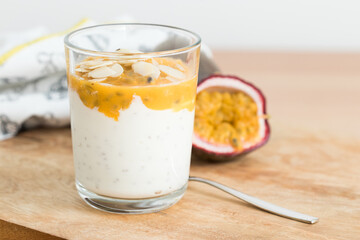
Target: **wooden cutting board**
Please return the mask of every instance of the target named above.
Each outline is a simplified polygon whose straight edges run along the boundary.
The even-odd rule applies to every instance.
[[[191,174],[216,180],[251,195],[293,210],[319,217],[321,221],[313,226],[286,219],[264,212],[206,185],[192,181],[183,199],[173,207],[158,213],[143,215],[114,215],[95,210],[84,204],[77,194],[74,183],[70,129],[42,129],[25,132],[14,138],[0,142],[0,220],[0,239],[20,239],[23,230],[28,232],[27,239],[51,239],[52,237],[33,230],[68,239],[359,239],[360,233],[360,93],[360,55],[350,54],[288,54],[266,53],[216,53],[216,59],[224,72],[241,76],[257,84],[267,94],[272,134],[269,143],[262,148],[236,161],[218,164],[213,164],[197,159],[192,159]]]

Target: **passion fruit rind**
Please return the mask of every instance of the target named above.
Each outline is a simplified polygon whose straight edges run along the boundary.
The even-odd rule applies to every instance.
[[[194,144],[192,150],[192,154],[196,157],[201,159],[206,160],[213,162],[224,162],[233,160],[238,159],[259,148],[267,143],[270,137],[270,127],[269,130],[267,137],[263,141],[256,145],[241,152],[231,153],[218,153],[214,151],[210,151],[202,148],[194,147]]]
[[[193,139],[193,148],[192,152],[195,156],[212,161],[228,161],[253,151],[264,145],[269,140],[270,134],[270,127],[266,116],[266,100],[264,95],[259,88],[255,86],[251,83],[235,76],[215,74],[199,82],[197,94],[206,89],[215,88],[229,89],[236,92],[242,92],[248,95],[252,99],[253,99],[258,108],[257,111],[258,120],[260,127],[258,131],[256,140],[245,144],[241,149],[235,149],[230,146],[225,146],[212,143],[207,140],[200,137],[194,132]]]

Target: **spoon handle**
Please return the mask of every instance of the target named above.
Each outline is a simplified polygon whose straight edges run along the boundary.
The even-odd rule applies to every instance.
[[[216,182],[198,177],[194,177],[190,176],[189,179],[191,181],[196,181],[208,184],[215,187],[236,197],[244,201],[261,209],[280,216],[298,221],[306,223],[311,224],[318,222],[318,218],[300,213],[290,210],[281,207],[264,201],[254,197],[247,195],[236,190]]]

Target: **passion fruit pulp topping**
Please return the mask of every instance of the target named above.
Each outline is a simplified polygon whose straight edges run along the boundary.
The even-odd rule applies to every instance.
[[[130,106],[134,96],[139,96],[146,107],[153,110],[163,110],[170,109],[174,111],[178,111],[185,109],[192,111],[195,106],[196,85],[197,79],[191,72],[186,64],[180,60],[169,58],[161,58],[141,60],[123,64],[121,61],[117,63],[113,60],[101,57],[94,58],[89,57],[75,67],[78,71],[73,74],[69,74],[68,78],[70,89],[76,91],[84,105],[89,108],[94,109],[117,121],[120,114],[119,110],[125,110]],[[96,62],[98,66],[83,69],[85,64],[87,66]],[[117,72],[112,70],[114,65],[120,70]],[[115,73],[106,77],[107,72],[110,74]],[[101,74],[105,74],[105,78]]]
[[[246,94],[240,91],[234,92],[210,90],[203,90],[197,95],[194,130],[197,135],[210,143],[215,144],[231,145],[234,148],[241,151],[243,149],[244,143],[251,143],[256,141],[258,137],[259,125],[259,119],[257,106],[253,99]]]

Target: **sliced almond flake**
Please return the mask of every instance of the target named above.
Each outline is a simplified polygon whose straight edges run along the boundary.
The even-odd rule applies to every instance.
[[[118,61],[120,64],[127,65],[134,63],[136,63],[138,60],[137,59],[131,60],[131,58],[135,58],[135,56],[127,56],[123,55],[125,56],[119,56],[120,59]],[[123,53],[130,53],[128,54],[135,53],[144,53],[142,52],[137,50],[123,49],[119,49],[117,50],[116,51],[116,52]],[[124,58],[123,60],[120,58]]]
[[[144,53],[138,50],[123,49],[120,48],[116,50],[116,52],[123,53]]]
[[[106,83],[99,83],[100,85],[107,86],[114,86],[112,84]]]
[[[137,62],[139,60],[118,60],[117,62],[120,64],[125,65],[129,65]]]
[[[97,78],[99,79],[95,79],[87,80],[90,82],[100,82],[106,80],[106,78]]]
[[[78,68],[76,68],[75,71],[78,72],[87,72],[89,71],[80,67]]]
[[[97,60],[87,60],[80,62],[81,67],[90,67],[102,64],[104,61],[99,59]]]
[[[179,70],[184,71],[185,71],[184,67],[180,64],[176,64],[176,66]]]
[[[102,66],[104,67],[97,68],[88,73],[88,76],[92,78],[105,78],[114,75],[116,72],[108,67],[106,66]]]
[[[150,75],[153,79],[157,79],[160,75],[160,71],[161,70],[157,69],[151,74]]]
[[[120,64],[116,63],[110,67],[111,69],[112,70],[116,72],[112,75],[112,77],[116,77],[121,75],[123,72],[124,71],[122,66]]]
[[[154,65],[150,63],[141,61],[140,62],[134,63],[132,66],[132,68],[134,72],[139,74],[143,76],[151,76],[152,78],[156,79],[159,77],[160,73],[159,69]]]
[[[171,81],[172,82],[178,82],[179,80],[174,78],[170,76],[167,76],[166,79]]]
[[[114,62],[112,61],[101,61],[103,62],[98,65],[96,65],[89,67],[87,68],[89,69],[93,69],[98,68],[104,66],[112,65]]]
[[[160,70],[161,71],[168,75],[177,79],[184,79],[185,77],[184,73],[183,73],[180,71],[168,66],[164,65],[159,65],[158,67]]]
[[[156,65],[156,66],[160,64],[153,58],[151,59],[152,63],[152,64]]]

